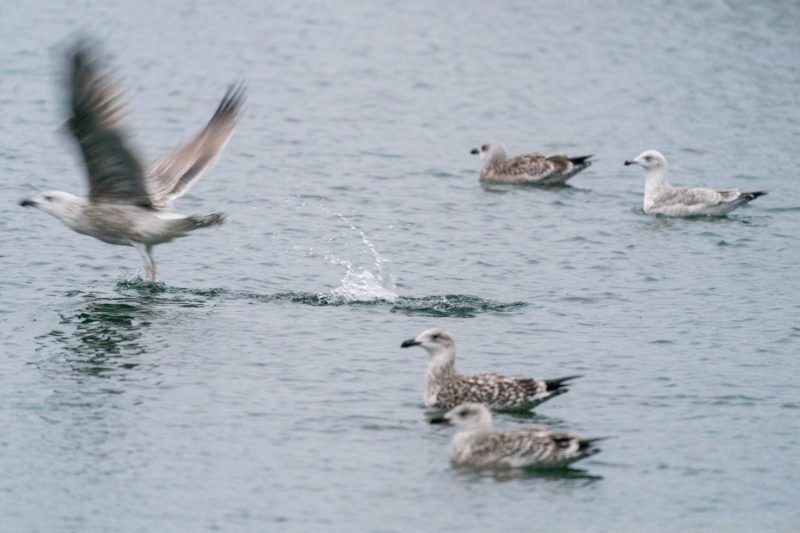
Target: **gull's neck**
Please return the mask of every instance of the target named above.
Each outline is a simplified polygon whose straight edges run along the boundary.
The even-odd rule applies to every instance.
[[[64,201],[48,209],[42,209],[46,212],[57,218],[70,228],[80,233],[85,233],[87,221],[84,213],[89,206],[89,201],[87,198],[70,195],[68,201]]]
[[[457,432],[453,438],[451,444],[452,451],[454,456],[457,456],[465,453],[469,453],[468,447],[476,440],[492,432],[493,428],[492,422],[490,419],[489,421],[476,425],[467,429],[463,429]]]
[[[483,162],[483,168],[489,168],[500,164],[507,160],[507,155],[505,150],[499,149],[495,149],[490,156],[486,157]]]
[[[443,385],[458,375],[458,373],[455,368],[455,347],[451,346],[440,350],[436,352],[430,352],[427,365],[426,380],[425,404],[430,407],[435,401],[436,396]]]
[[[646,177],[644,198],[645,210],[656,196],[665,191],[670,189],[671,187],[667,177],[667,167],[660,167],[647,170]]]

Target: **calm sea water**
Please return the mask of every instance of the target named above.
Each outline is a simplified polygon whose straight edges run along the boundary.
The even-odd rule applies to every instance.
[[[151,2],[76,2],[6,2],[0,9],[0,169],[3,179],[0,213],[0,513],[3,531],[480,531],[516,528],[556,531],[796,531],[800,526],[798,349],[800,345],[800,191],[796,155],[800,137],[800,9],[795,2],[451,2]],[[101,38],[128,90],[134,144],[151,160],[204,126],[228,84],[242,78],[250,87],[247,113],[218,166],[175,206],[183,213],[227,212],[230,222],[155,249],[160,281],[154,287],[142,283],[139,254],[72,233],[54,218],[16,206],[17,200],[39,190],[86,191],[77,151],[63,134],[62,53],[68,35],[79,30]],[[436,325],[455,334],[460,369],[546,377],[583,373],[569,394],[543,405],[532,416],[497,415],[496,427],[538,425],[609,438],[602,453],[560,474],[482,471],[455,467],[448,458],[452,430],[428,425],[422,401],[425,352],[399,349],[400,341]],[[767,190],[771,193],[722,220],[670,220],[642,214],[643,173],[621,163],[650,147],[667,155],[674,184]],[[561,189],[481,188],[471,148],[491,139],[504,141],[512,154],[537,150],[595,155],[596,163]]]

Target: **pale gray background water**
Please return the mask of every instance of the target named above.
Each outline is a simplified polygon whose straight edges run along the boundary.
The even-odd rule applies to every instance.
[[[800,138],[800,8],[796,2],[451,2],[172,2],[5,2],[0,8],[0,169],[3,179],[0,213],[0,513],[3,531],[267,531],[271,530],[468,531],[515,528],[557,531],[796,530],[800,527],[798,348],[800,344],[800,194],[796,154]],[[247,113],[218,167],[175,205],[183,213],[228,212],[230,223],[155,249],[161,283],[153,288],[140,283],[141,261],[133,249],[111,246],[71,232],[52,217],[16,206],[18,200],[41,189],[86,190],[75,148],[57,131],[64,118],[59,82],[64,41],[76,29],[100,37],[129,90],[133,141],[151,159],[194,134],[206,122],[229,83],[242,78],[250,87]],[[422,350],[399,350],[400,341],[436,324],[451,329],[457,341],[460,369],[547,377],[584,373],[568,394],[542,406],[533,417],[497,416],[497,427],[539,424],[592,436],[611,436],[602,453],[562,475],[458,469],[449,462],[450,429],[429,426],[421,402],[426,357]],[[643,171],[621,163],[650,147],[667,155],[674,184],[767,190],[771,193],[724,220],[671,220],[642,214]],[[596,163],[565,188],[484,190],[477,181],[478,162],[468,150],[490,139],[505,141],[511,153],[539,150],[596,155]]]

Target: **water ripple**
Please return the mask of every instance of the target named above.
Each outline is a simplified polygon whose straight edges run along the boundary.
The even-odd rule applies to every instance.
[[[392,298],[371,297],[367,299],[357,299],[334,290],[328,293],[296,292],[292,291],[269,294],[230,290],[222,288],[198,289],[170,287],[162,283],[146,283],[139,281],[121,281],[116,285],[121,289],[132,289],[147,294],[178,294],[198,296],[210,299],[219,298],[228,300],[235,299],[252,300],[265,303],[272,302],[289,302],[318,307],[329,306],[388,307],[390,312],[411,315],[470,318],[482,313],[511,312],[525,307],[527,303],[522,301],[502,302],[471,295],[452,294],[421,296],[399,296]]]

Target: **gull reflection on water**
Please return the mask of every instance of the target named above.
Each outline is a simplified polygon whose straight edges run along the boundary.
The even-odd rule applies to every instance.
[[[588,470],[571,467],[551,468],[537,468],[533,467],[521,468],[482,468],[469,465],[460,465],[453,463],[452,468],[454,476],[457,480],[466,483],[478,483],[488,481],[497,482],[542,481],[556,483],[567,489],[571,487],[578,488],[590,485],[602,480],[602,476],[590,474]],[[548,490],[552,488],[549,484]]]
[[[106,378],[110,372],[135,368],[138,364],[135,357],[144,353],[146,348],[140,343],[143,333],[157,317],[158,312],[153,302],[146,299],[126,297],[115,298],[88,293],[83,295],[77,308],[62,312],[59,326],[40,338],[40,342],[49,350],[56,349],[61,359],[69,363],[72,369],[83,374]]]
[[[141,364],[140,356],[154,350],[143,338],[155,326],[168,322],[169,308],[203,305],[195,300],[187,301],[184,296],[177,296],[156,285],[124,283],[117,286],[117,295],[99,295],[92,292],[72,291],[68,296],[78,301],[72,307],[61,311],[59,325],[38,339],[44,351],[53,352],[59,361],[68,363],[73,370],[81,374],[104,378],[133,369]]]

